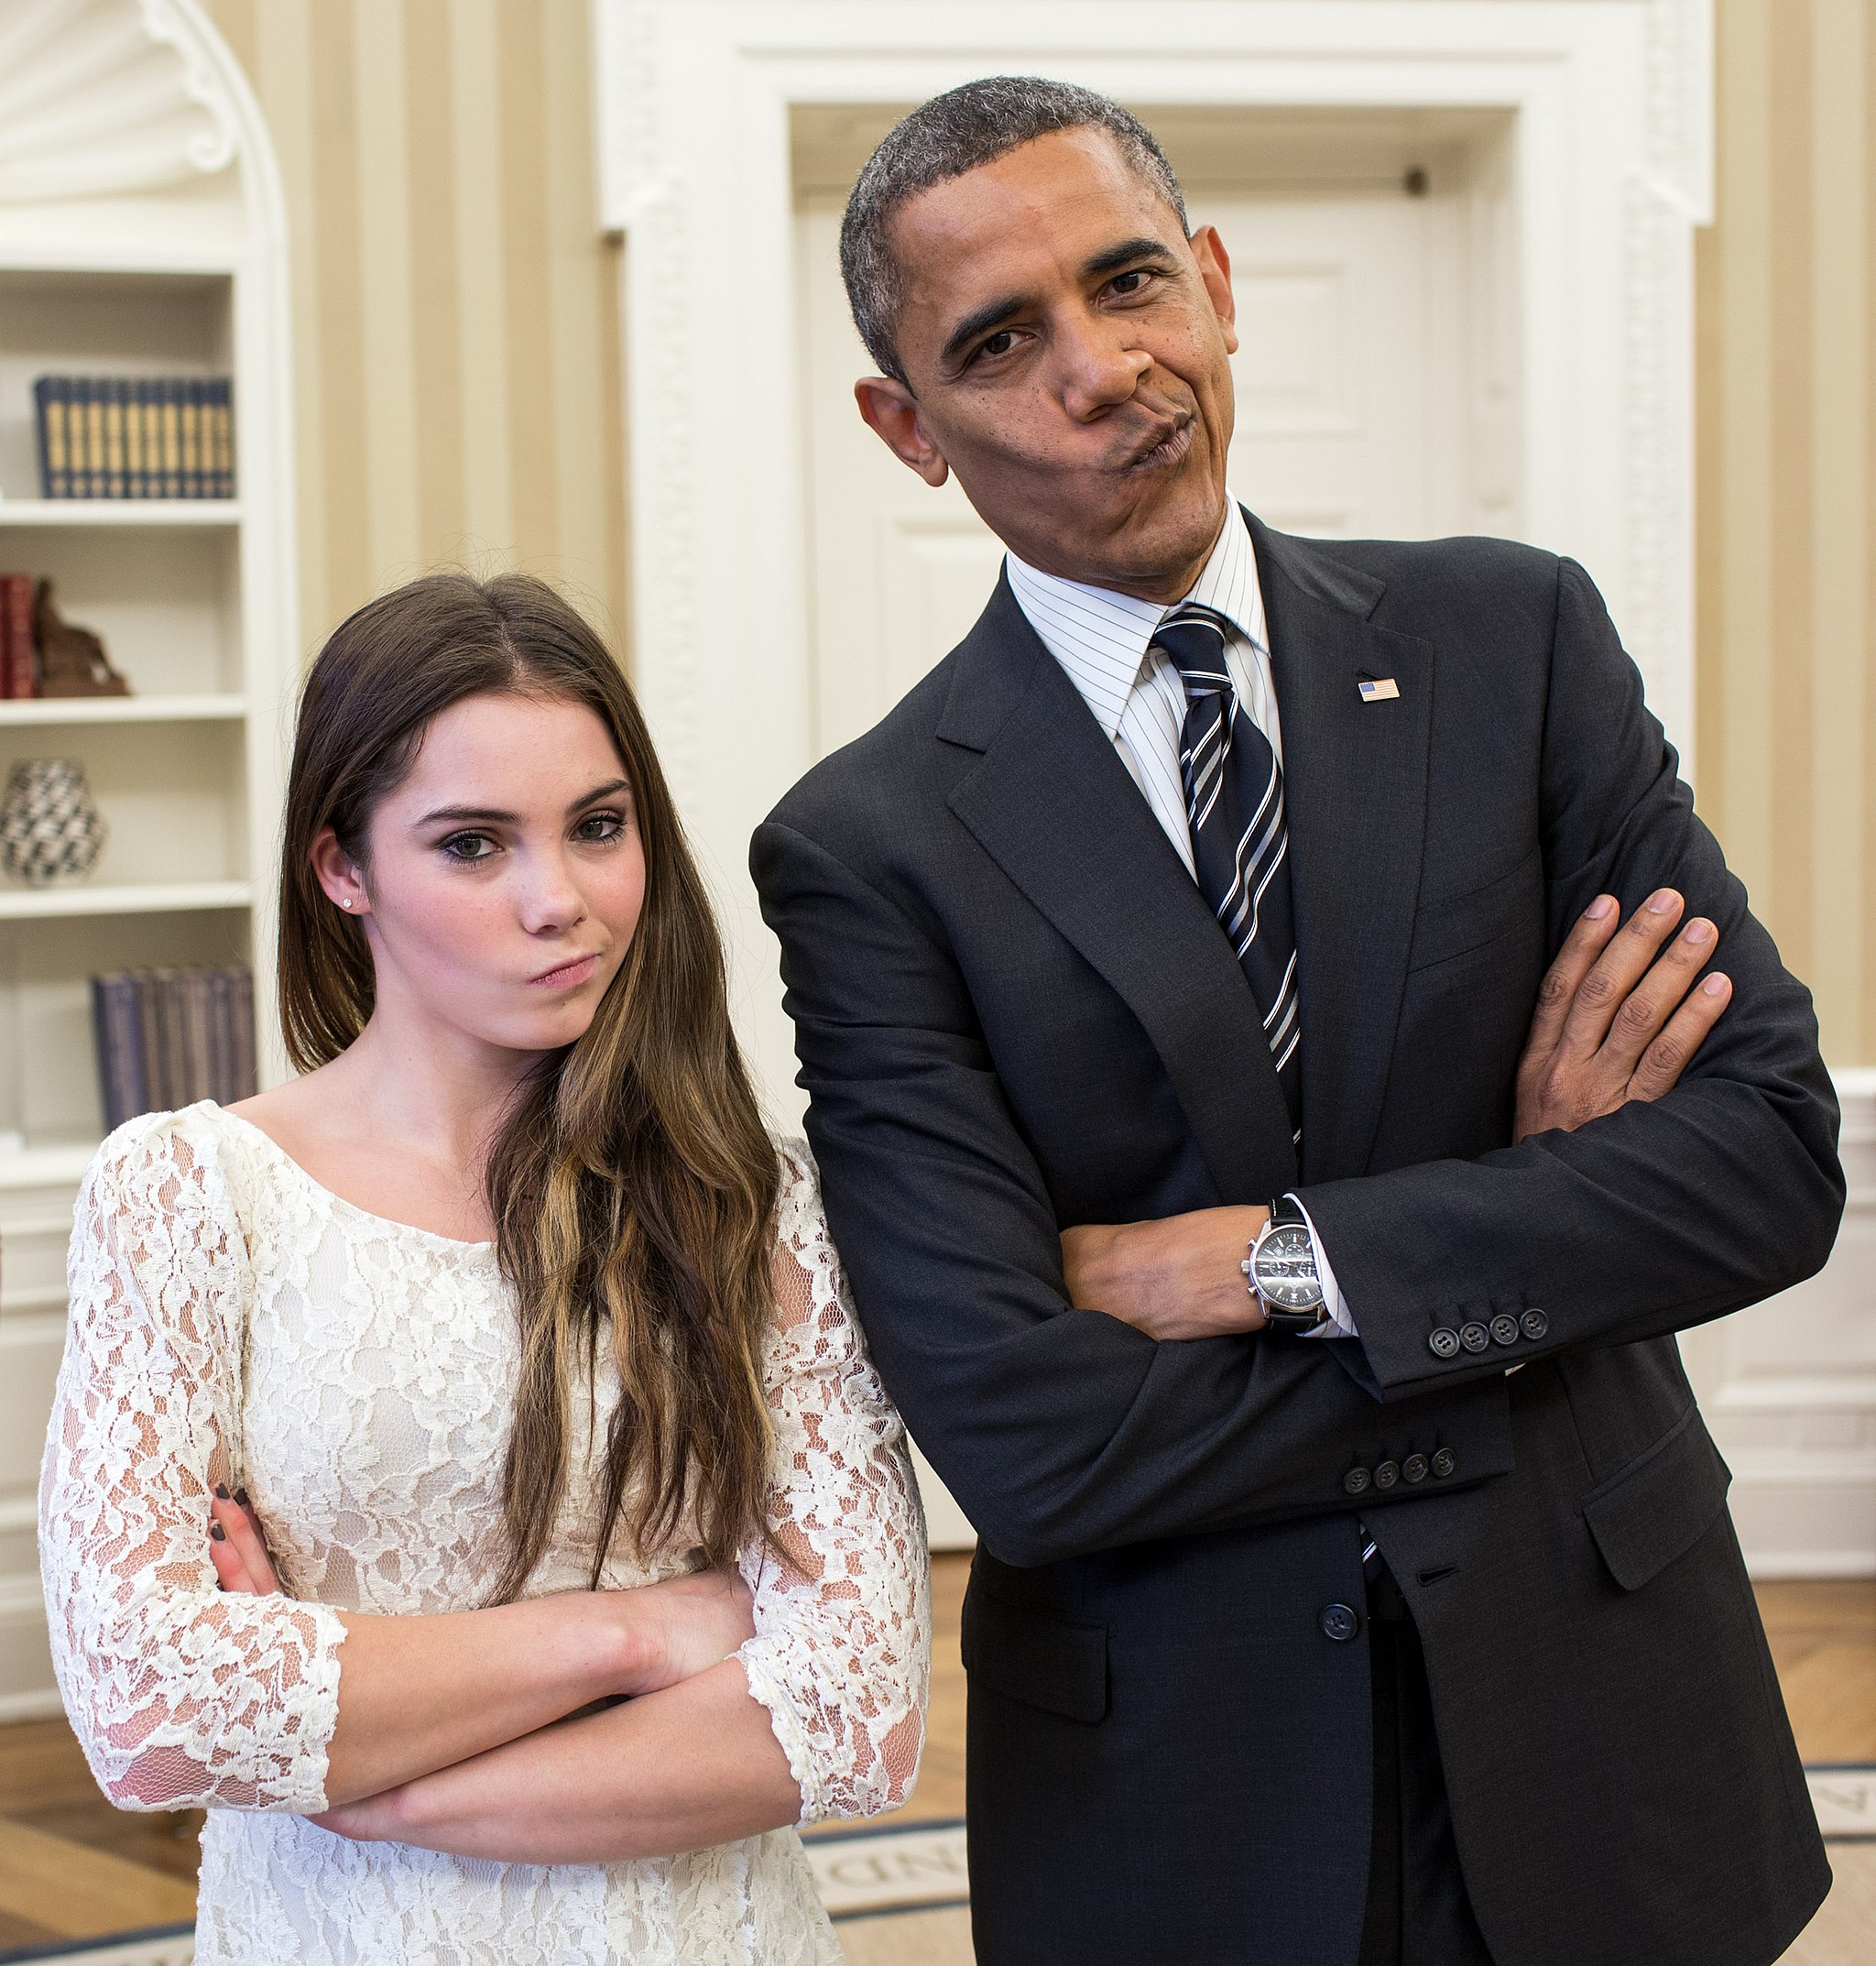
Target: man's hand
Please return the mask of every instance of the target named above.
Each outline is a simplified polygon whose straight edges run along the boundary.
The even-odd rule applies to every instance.
[[[1580,918],[1544,978],[1516,1083],[1515,1141],[1547,1130],[1570,1130],[1633,1099],[1656,1099],[1672,1088],[1730,1000],[1731,982],[1717,973],[1692,986],[1718,944],[1714,923],[1699,917],[1676,933],[1685,905],[1678,892],[1663,889],[1621,926],[1618,901],[1604,895]],[[1265,1320],[1238,1267],[1267,1217],[1264,1208],[1207,1209],[1151,1222],[1073,1228],[1062,1233],[1065,1286],[1072,1305],[1120,1318],[1155,1339],[1183,1339],[1257,1331]]]
[[[1265,1207],[1234,1207],[1198,1211],[1160,1220],[1070,1229],[1062,1235],[1064,1277],[1072,1305],[1115,1316],[1159,1340],[1193,1338],[1260,1330],[1264,1316],[1239,1268],[1269,1215]]]
[[[1577,921],[1541,986],[1530,1034],[1517,1072],[1514,1143],[1547,1130],[1571,1130],[1632,1100],[1655,1100],[1672,1088],[1730,1000],[1730,980],[1712,974],[1693,989],[1695,978],[1715,952],[1718,933],[1712,921],[1697,917],[1675,934],[1685,906],[1681,894],[1663,888],[1621,925],[1617,900],[1604,894]]]

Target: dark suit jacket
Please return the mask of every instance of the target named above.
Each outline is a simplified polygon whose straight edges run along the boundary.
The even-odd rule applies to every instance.
[[[1367,1640],[1325,1611],[1362,1602],[1358,1509],[1404,1589],[1423,1637],[1463,1868],[1498,1966],[1763,1966],[1811,1915],[1829,1877],[1724,1498],[1729,1476],[1696,1412],[1671,1334],[1798,1282],[1825,1261],[1843,1204],[1835,1106],[1810,1008],[1701,823],[1593,584],[1575,563],[1500,541],[1313,543],[1253,526],[1282,721],[1303,1028],[1302,1167],[1243,972],[1113,748],[1002,584],[968,638],[871,733],[812,770],[756,835],[752,866],[782,959],[829,1215],[886,1384],[982,1535],[965,1611],[974,1905],[984,1964],[1344,1966],[1356,1956],[1371,1808]],[[1513,1073],[1543,969],[1570,922],[1604,889],[1632,908],[1663,883],[1718,922],[1734,1001],[1674,1094],[1510,1147]],[[1361,1328],[1359,1341],[1234,1338],[1165,1344],[1064,1302],[1058,1229],[1268,1199],[1297,1186]],[[1509,1316],[1525,1322],[1477,1352],[1434,1336]],[[1398,701],[1362,702],[1365,677],[1397,679]],[[1447,1472],[1385,1481],[1419,1454]]]

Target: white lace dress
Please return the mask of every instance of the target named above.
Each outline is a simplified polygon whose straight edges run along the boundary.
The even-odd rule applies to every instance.
[[[330,1194],[247,1122],[208,1104],[131,1122],[105,1141],[81,1192],[70,1261],[71,1323],[40,1488],[42,1563],[55,1662],[68,1712],[105,1793],[125,1808],[207,1808],[196,1954],[202,1965],[562,1966],[619,1961],[717,1966],[834,1966],[841,1957],[792,1829],[678,1857],[605,1865],[510,1865],[343,1839],[305,1820],[322,1808],[343,1666],[339,1610],[413,1614],[474,1607],[484,1599],[518,1354],[516,1319],[491,1245],[465,1244],[377,1218]],[[777,1440],[771,1517],[799,1567],[747,1554],[757,1634],[738,1655],[801,1785],[803,1819],[868,1814],[904,1799],[915,1775],[928,1671],[929,1609],[923,1531],[900,1423],[884,1397],[856,1325],[804,1148],[784,1152],[780,1303],[764,1372]],[[207,1556],[208,1497],[216,1480],[245,1484],[265,1524],[286,1596],[222,1595]],[[596,1426],[575,1430],[568,1502],[529,1594],[584,1587],[598,1536],[594,1449],[605,1439],[603,1383]],[[675,1550],[667,1562],[607,1561],[607,1586],[649,1582],[690,1567]]]

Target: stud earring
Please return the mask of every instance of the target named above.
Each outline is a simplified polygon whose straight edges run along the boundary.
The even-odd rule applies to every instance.
[[[342,900],[342,906],[349,911],[353,905],[352,901],[348,899]]]

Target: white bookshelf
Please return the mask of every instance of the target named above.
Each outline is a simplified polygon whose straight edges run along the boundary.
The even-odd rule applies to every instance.
[[[263,1081],[280,1076],[267,930],[298,648],[284,207],[265,126],[239,69],[193,0],[39,0],[31,30],[9,39],[8,100],[38,132],[72,131],[68,147],[0,153],[0,571],[51,577],[63,618],[98,632],[131,695],[0,703],[0,785],[16,760],[49,756],[79,759],[110,833],[93,875],[82,883],[33,890],[0,879],[0,1720],[54,1709],[31,1534],[37,1465],[64,1326],[63,1265],[77,1185],[103,1131],[88,979],[109,970],[246,962],[255,970]],[[39,375],[232,377],[237,497],[198,500],[52,500],[40,496],[31,385]]]

